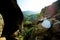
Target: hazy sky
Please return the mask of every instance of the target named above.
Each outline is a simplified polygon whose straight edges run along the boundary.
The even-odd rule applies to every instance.
[[[17,0],[17,2],[20,7],[22,11],[28,11],[26,10],[32,11],[36,11],[40,12],[43,7],[44,9],[44,7],[49,5],[58,0]]]

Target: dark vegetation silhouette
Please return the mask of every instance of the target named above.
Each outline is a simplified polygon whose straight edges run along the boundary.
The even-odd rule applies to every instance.
[[[4,22],[4,26],[1,37],[6,37],[6,40],[16,40],[13,36],[12,38],[12,34],[19,29],[18,23],[19,24],[21,25],[23,20],[23,15],[21,10],[17,4],[17,0],[0,0],[0,13],[2,14]],[[20,25],[20,27],[21,27],[21,26]]]

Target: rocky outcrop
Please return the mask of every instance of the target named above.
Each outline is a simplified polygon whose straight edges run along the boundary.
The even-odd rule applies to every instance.
[[[22,12],[17,4],[17,0],[0,0],[0,13],[1,13],[3,17],[4,23],[5,24],[2,32],[2,36],[1,34],[2,37],[6,37],[6,40],[15,40],[14,37],[11,36],[12,34],[20,28],[21,29],[22,28],[21,25],[23,20],[23,16]],[[19,28],[19,26],[20,26],[20,27]]]

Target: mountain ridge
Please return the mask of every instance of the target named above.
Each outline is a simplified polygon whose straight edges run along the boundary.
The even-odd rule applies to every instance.
[[[32,15],[36,14],[36,12],[30,11],[23,11],[23,15],[25,16]]]

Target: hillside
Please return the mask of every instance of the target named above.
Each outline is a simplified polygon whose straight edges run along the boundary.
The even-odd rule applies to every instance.
[[[29,15],[36,14],[36,12],[30,11],[23,11],[23,15],[25,16]]]

